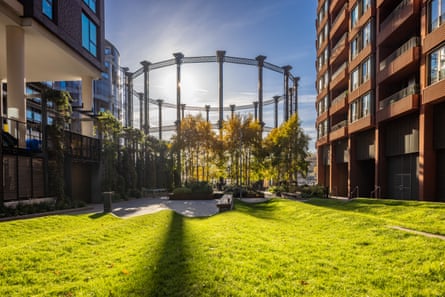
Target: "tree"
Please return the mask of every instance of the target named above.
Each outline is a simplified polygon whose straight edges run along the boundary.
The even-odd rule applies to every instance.
[[[52,102],[55,107],[55,115],[53,125],[44,127],[43,126],[46,144],[44,144],[50,153],[49,154],[48,160],[45,160],[45,169],[47,166],[49,173],[49,188],[53,190],[57,198],[57,207],[63,207],[67,204],[69,204],[68,198],[65,193],[65,152],[67,148],[65,146],[65,130],[68,126],[70,122],[72,113],[71,102],[72,99],[69,92],[44,88],[41,93],[43,105],[45,104],[44,108],[47,109],[46,102]],[[43,123],[46,123],[46,119],[44,119]]]
[[[273,130],[271,132],[264,141],[264,148],[267,154],[267,165],[269,173],[269,177],[281,181],[296,181],[298,174],[306,176],[308,169],[308,161],[307,163],[308,150],[309,136],[305,135],[297,115],[295,113],[287,122],[283,123],[280,127]]]
[[[106,112],[100,112],[98,116],[97,126],[102,143],[102,153],[101,160],[103,171],[102,188],[106,191],[117,190],[119,186],[118,156],[119,150],[119,139],[123,129],[121,123],[108,111]]]
[[[256,121],[254,121],[251,115],[243,119],[240,115],[235,115],[227,120],[224,124],[224,146],[229,156],[228,157],[230,164],[227,164],[230,169],[230,177],[236,180],[236,184],[250,184],[251,178],[251,166],[256,157],[260,156],[261,148],[261,125]]]
[[[217,154],[214,149],[217,141],[215,132],[213,131],[210,123],[203,119],[202,115],[200,114],[195,116],[187,115],[181,122],[181,142],[177,144],[177,138],[174,138],[176,143],[176,147],[182,151],[184,176],[186,182],[193,180],[199,181],[202,180],[209,180],[210,176],[210,168],[212,164],[213,156]]]

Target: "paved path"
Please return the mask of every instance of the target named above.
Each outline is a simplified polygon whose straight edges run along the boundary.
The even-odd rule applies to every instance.
[[[433,238],[438,238],[442,240],[445,240],[445,236],[443,235],[436,234],[420,231],[415,230],[398,226],[388,226],[393,229],[394,229],[411,233],[428,237]]]
[[[117,202],[112,204],[113,209],[112,213],[117,216],[123,218],[127,218],[142,215],[154,213],[162,210],[169,209],[188,217],[206,217],[214,215],[218,213],[218,209],[216,205],[216,200],[169,200],[168,197],[162,197],[158,198],[143,198]],[[91,204],[88,209],[77,213],[103,213],[103,204]],[[242,200],[243,202],[252,203],[260,203],[268,200],[264,198],[247,198]]]
[[[112,204],[113,209],[112,213],[117,216],[122,218],[126,218],[153,213],[166,209],[170,209],[178,213],[188,217],[204,217],[211,216],[219,212],[216,204],[216,200],[169,200],[168,197],[162,197],[160,198],[143,198],[117,202]],[[81,213],[99,213],[103,212],[103,204],[91,204],[89,210],[82,211]]]

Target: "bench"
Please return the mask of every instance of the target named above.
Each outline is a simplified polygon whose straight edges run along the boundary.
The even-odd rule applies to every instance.
[[[217,203],[216,205],[218,208],[219,212],[221,212],[234,209],[233,208],[234,204],[233,198],[231,194],[225,194],[219,199],[217,199]]]

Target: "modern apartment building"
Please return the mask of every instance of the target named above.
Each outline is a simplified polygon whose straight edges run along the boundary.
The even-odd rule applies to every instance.
[[[36,152],[28,146],[31,140],[42,141],[36,138],[36,131],[44,131],[45,127],[38,127],[39,115],[34,113],[36,104],[41,102],[36,91],[25,86],[30,82],[67,81],[82,81],[81,93],[83,108],[89,110],[93,105],[93,80],[99,78],[103,69],[104,31],[104,0],[72,0],[68,1],[46,0],[0,0],[0,77],[1,83],[0,94],[1,110],[0,115],[4,123],[2,136],[6,135],[17,143],[5,147],[4,141],[0,156],[2,167],[0,174],[0,202],[50,196],[48,186],[47,157],[44,152]],[[69,134],[69,150],[66,160],[66,182],[69,193],[71,189],[83,191],[72,196],[91,197],[97,190],[92,181],[99,176],[98,159],[92,156],[93,148],[97,151],[97,146],[91,145],[98,142],[93,138],[93,125],[91,120],[81,121],[80,134]],[[32,114],[34,122],[27,120]],[[32,104],[32,108],[28,108],[27,104]]]
[[[377,197],[445,201],[445,133],[443,129],[445,122],[445,0],[318,0],[316,25],[317,29],[317,80],[316,85],[318,93],[316,102],[317,116],[317,139],[318,183],[329,188],[331,195],[350,197]]]

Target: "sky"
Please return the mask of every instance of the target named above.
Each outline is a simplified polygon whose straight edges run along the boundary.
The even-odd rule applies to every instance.
[[[292,75],[300,77],[299,90],[299,116],[305,131],[312,139],[309,149],[314,150],[315,128],[315,100],[316,96],[315,83],[316,74],[315,65],[316,56],[315,41],[316,37],[315,26],[317,1],[307,0],[141,0],[117,1],[105,0],[105,37],[120,51],[121,65],[128,67],[132,73],[141,67],[140,62],[146,60],[154,63],[173,58],[173,53],[182,52],[186,57],[201,56],[215,56],[217,50],[226,50],[226,56],[253,58],[259,55],[267,56],[266,62],[281,66],[292,65]],[[188,106],[218,106],[218,66],[215,62],[203,64],[183,64],[181,70],[181,101]],[[258,71],[256,67],[224,63],[224,105],[248,105],[257,100]],[[176,66],[150,71],[150,98],[163,100],[170,103],[176,103]],[[271,100],[274,95],[283,95],[283,75],[264,69],[264,100]],[[164,125],[172,125],[176,118],[176,110],[163,108],[163,117]],[[267,126],[274,127],[273,104],[264,108],[264,120]],[[150,126],[157,126],[157,106],[150,105]],[[142,77],[135,80],[135,88],[143,92]],[[217,121],[218,114],[210,114],[211,121]],[[282,105],[279,109],[279,123],[282,123]]]

